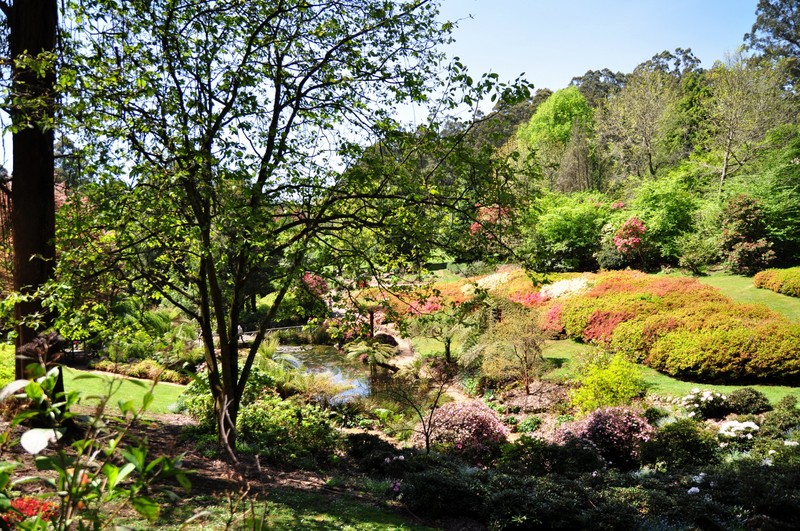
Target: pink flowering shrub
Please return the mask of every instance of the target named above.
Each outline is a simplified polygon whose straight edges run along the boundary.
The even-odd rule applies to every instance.
[[[413,303],[409,306],[408,313],[411,315],[427,315],[442,310],[444,306],[443,306],[441,298],[436,296],[432,296],[425,299],[419,300]]]
[[[500,224],[506,219],[508,219],[510,211],[508,207],[503,207],[496,204],[485,206],[476,203],[477,210],[475,220],[470,227],[470,234],[477,235],[481,233],[484,227]],[[486,236],[491,238],[490,234]]]
[[[645,224],[634,215],[622,224],[622,226],[616,232],[613,239],[614,244],[617,250],[623,254],[629,254],[638,248],[642,242],[642,238],[646,231]]]
[[[535,292],[517,291],[509,295],[508,298],[511,302],[517,303],[529,308],[535,307],[549,300],[548,296],[539,292]]]
[[[604,459],[611,465],[627,471],[637,467],[640,459],[641,446],[653,437],[655,430],[644,417],[635,411],[625,407],[611,407],[596,410],[582,420],[562,425],[556,433],[556,440],[563,443],[575,438],[588,441],[595,445]]]
[[[548,337],[555,338],[563,336],[564,332],[564,324],[562,315],[563,311],[563,305],[559,303],[554,303],[542,315],[539,322],[539,325],[542,330]]]
[[[509,431],[498,417],[496,413],[479,400],[460,402],[450,402],[436,409],[433,415],[431,445],[438,449],[456,454],[468,461],[478,463],[489,463],[498,453],[501,445],[506,442]],[[415,444],[425,446],[419,429],[414,438]]]
[[[310,293],[318,297],[322,297],[329,292],[329,287],[326,281],[320,276],[308,271],[304,273],[301,279],[303,283]]]

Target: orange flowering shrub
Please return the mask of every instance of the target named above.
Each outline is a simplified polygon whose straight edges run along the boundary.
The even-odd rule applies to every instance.
[[[800,297],[800,267],[785,269],[767,269],[756,274],[753,279],[755,287],[766,289],[789,296]]]

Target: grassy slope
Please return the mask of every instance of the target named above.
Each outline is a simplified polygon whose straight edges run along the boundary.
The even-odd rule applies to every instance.
[[[762,304],[794,321],[800,321],[800,298],[792,297],[776,293],[770,290],[755,288],[751,278],[739,276],[722,274],[716,274],[710,276],[698,278],[700,282],[717,288],[724,294],[739,303],[750,304]]]

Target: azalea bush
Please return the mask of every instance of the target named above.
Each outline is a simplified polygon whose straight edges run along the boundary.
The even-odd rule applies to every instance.
[[[768,289],[785,295],[796,297],[800,297],[800,267],[785,269],[767,269],[756,274],[753,278],[754,285],[758,288]]]
[[[498,454],[500,447],[507,439],[509,431],[495,412],[488,407],[480,400],[471,400],[467,401],[446,403],[434,411],[431,420],[433,428],[430,440],[432,446],[442,451],[455,454],[470,462],[488,463]],[[419,431],[412,440],[418,444],[423,444]]]
[[[649,441],[656,431],[643,416],[634,410],[623,407],[610,407],[596,410],[583,419],[562,425],[558,430],[556,436],[558,441],[564,441],[574,437],[588,441],[597,447],[602,457],[607,460],[610,465],[626,470],[635,468],[639,462],[642,443]]]

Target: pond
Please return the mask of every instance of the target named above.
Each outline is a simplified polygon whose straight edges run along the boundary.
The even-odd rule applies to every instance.
[[[334,397],[334,401],[345,401],[352,398],[364,397],[370,394],[369,372],[368,367],[359,361],[348,358],[346,354],[331,346],[308,345],[310,346],[278,346],[278,353],[287,354],[296,360],[295,366],[311,373],[327,375],[335,384],[351,387]]]

